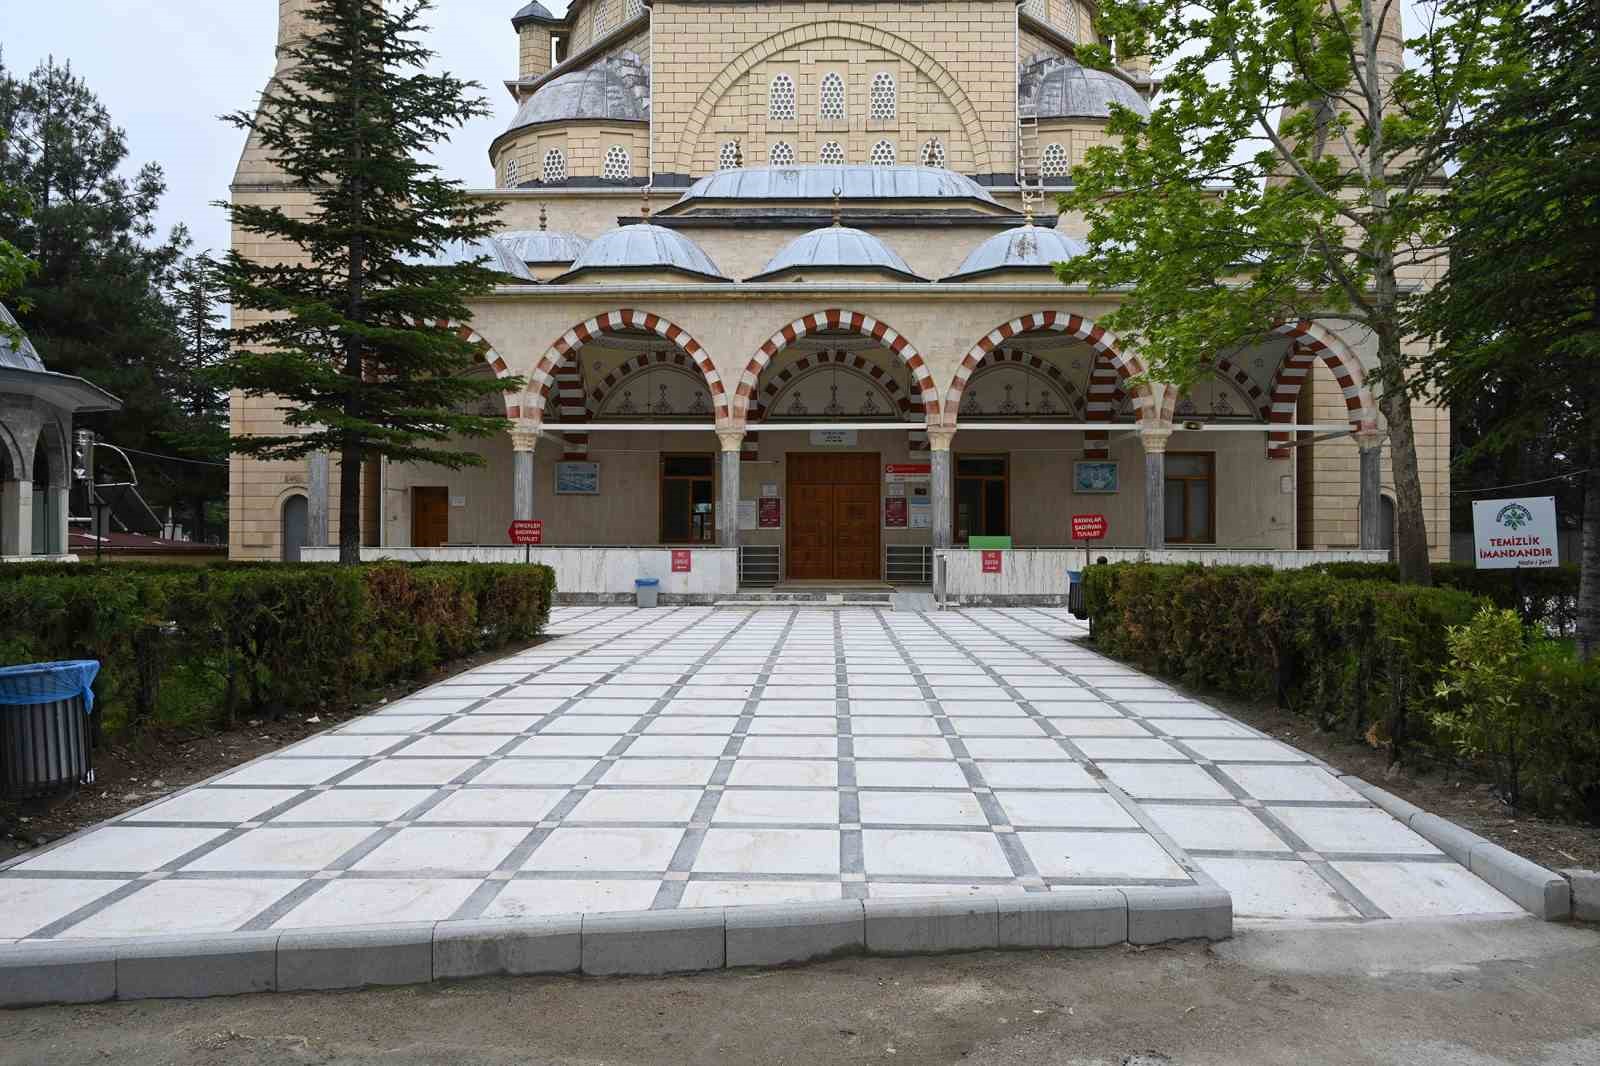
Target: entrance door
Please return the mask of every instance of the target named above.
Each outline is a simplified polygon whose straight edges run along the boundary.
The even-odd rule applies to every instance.
[[[792,580],[879,580],[879,457],[877,453],[790,453],[787,457],[789,515],[787,577]]]
[[[448,540],[448,520],[449,508],[448,489],[444,487],[414,487],[412,503],[412,547],[440,547]]]

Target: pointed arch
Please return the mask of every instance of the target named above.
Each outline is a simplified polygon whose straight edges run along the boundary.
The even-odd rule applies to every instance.
[[[542,423],[549,395],[557,387],[556,372],[563,362],[570,359],[587,344],[601,336],[631,330],[654,333],[676,346],[695,366],[704,377],[711,396],[716,425],[730,425],[730,409],[723,381],[703,346],[681,327],[654,313],[625,308],[603,313],[579,323],[562,334],[536,362],[529,376],[520,417]]]
[[[1339,384],[1352,430],[1357,432],[1376,429],[1377,408],[1359,358],[1344,340],[1325,326],[1310,320],[1281,325],[1273,332],[1290,338],[1292,342],[1272,381],[1267,419],[1269,423],[1287,425],[1295,422],[1299,394],[1315,363],[1320,357]],[[1268,458],[1285,459],[1291,456],[1291,430],[1278,430],[1268,434]]]
[[[981,360],[963,389],[963,394],[985,370],[1010,364],[1047,379],[1052,385],[1060,390],[1071,408],[1077,408],[1087,401],[1080,391],[1056,363],[1036,355],[1015,349],[995,348]],[[1064,413],[1071,414],[1070,409]]]
[[[1258,414],[1263,421],[1268,420],[1270,409],[1266,391],[1261,388],[1248,373],[1226,357],[1218,357],[1213,363],[1214,374],[1220,381],[1234,389],[1245,402],[1250,410]],[[1174,421],[1176,407],[1181,398],[1178,389],[1166,389],[1162,404],[1162,420],[1168,422]]]
[[[824,331],[845,331],[875,340],[896,354],[909,370],[915,387],[921,393],[921,402],[926,422],[931,425],[937,418],[940,407],[938,393],[928,366],[923,358],[905,337],[885,323],[863,313],[838,309],[829,309],[801,316],[772,335],[748,361],[735,390],[733,417],[735,424],[744,426],[757,398],[757,389],[760,377],[775,355],[802,337]]]

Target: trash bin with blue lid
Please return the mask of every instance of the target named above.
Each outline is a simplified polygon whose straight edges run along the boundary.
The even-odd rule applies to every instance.
[[[658,601],[660,579],[656,578],[640,578],[635,580],[636,592],[636,600],[638,608],[656,608]]]
[[[93,780],[91,753],[91,718],[94,700],[92,686],[101,666],[98,661],[84,660],[0,667],[0,794],[7,798],[19,798],[65,791]]]

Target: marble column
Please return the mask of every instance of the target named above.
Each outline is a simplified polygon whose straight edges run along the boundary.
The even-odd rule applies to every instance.
[[[932,511],[932,546],[936,549],[950,548],[953,542],[952,467],[951,445],[956,431],[951,428],[931,428],[927,430],[930,447],[930,504]]]
[[[1151,551],[1165,548],[1165,453],[1172,430],[1170,426],[1140,428],[1139,435],[1145,458],[1145,547]]]
[[[534,468],[535,452],[542,428],[538,423],[518,422],[511,431],[513,451],[513,519],[520,521],[535,519],[535,483]]]
[[[30,480],[18,480],[0,483],[0,537],[0,555],[9,556],[28,555],[32,553],[32,533],[33,527],[32,504],[33,487]]]
[[[739,545],[738,508],[741,496],[741,450],[745,433],[744,429],[718,429],[717,434],[720,443],[717,518],[718,543],[720,547],[737,549]]]
[[[330,476],[330,457],[328,452],[316,452],[308,456],[307,491],[307,521],[306,542],[307,546],[322,547],[330,544],[329,498]]]
[[[1363,549],[1381,549],[1383,540],[1381,496],[1381,438],[1376,429],[1365,429],[1354,434],[1359,450],[1359,546]]]

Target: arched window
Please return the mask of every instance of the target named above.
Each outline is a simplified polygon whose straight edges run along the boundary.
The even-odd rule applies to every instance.
[[[818,159],[819,163],[825,165],[842,165],[845,161],[844,150],[838,141],[828,141],[823,144],[819,150]]]
[[[628,179],[631,175],[631,165],[628,151],[622,145],[613,145],[608,148],[604,159],[602,177],[607,180],[619,181]]]
[[[567,181],[567,166],[564,154],[560,148],[551,148],[545,152],[543,158],[542,179],[546,184]]]
[[[942,142],[937,138],[931,138],[922,145],[921,156],[922,166],[943,168],[946,164],[946,153]]]
[[[1024,12],[1031,17],[1040,21],[1047,21],[1046,0],[1025,0],[1022,6]]]
[[[1068,174],[1069,170],[1067,153],[1064,147],[1056,142],[1046,146],[1042,154],[1041,163],[1041,175],[1046,178],[1065,178]]]
[[[511,156],[506,159],[504,167],[504,186],[508,188],[515,188],[520,182],[520,159],[515,156]]]
[[[742,154],[740,142],[736,141],[724,142],[721,146],[719,154],[719,169],[723,170],[736,169],[742,166]]]
[[[897,156],[894,144],[887,140],[881,140],[872,147],[870,158],[872,164],[878,166],[887,166],[895,164]]]
[[[873,75],[870,96],[870,117],[877,122],[895,119],[897,108],[897,94],[895,76],[887,71],[880,71]]]
[[[778,73],[771,81],[769,93],[769,120],[780,122],[794,122],[796,115],[796,96],[793,78],[788,73]]]
[[[821,84],[819,110],[819,116],[824,121],[843,121],[846,116],[844,82],[838,73],[830,72],[824,76]]]
[[[608,0],[596,0],[594,7],[592,38],[597,40],[608,30],[610,23],[611,8]]]
[[[643,11],[643,5],[642,0],[625,0],[623,9],[625,21],[631,21],[641,15]]]
[[[787,142],[780,141],[773,144],[769,153],[769,162],[775,166],[793,166],[795,162],[795,155],[793,147]]]

